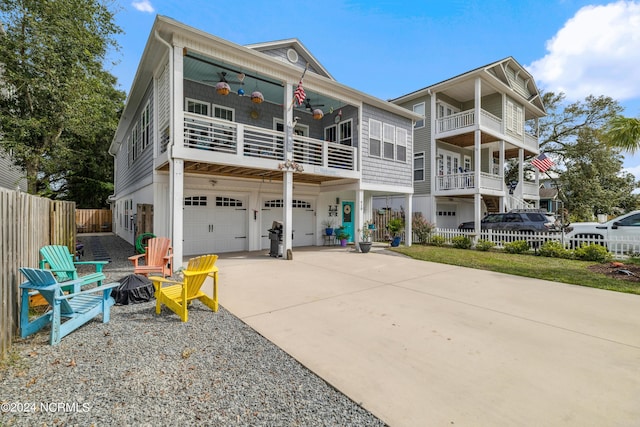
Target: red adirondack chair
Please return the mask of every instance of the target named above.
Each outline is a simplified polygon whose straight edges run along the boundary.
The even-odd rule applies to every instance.
[[[134,266],[134,274],[138,274],[147,276],[151,273],[158,273],[164,277],[168,277],[172,275],[172,271],[171,267],[173,254],[170,239],[163,237],[156,237],[148,240],[146,250],[144,254],[137,255],[129,257]]]

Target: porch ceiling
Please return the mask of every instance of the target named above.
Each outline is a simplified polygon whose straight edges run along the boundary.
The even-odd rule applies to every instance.
[[[439,138],[439,140],[458,147],[467,148],[474,146],[474,135],[473,132],[444,138]],[[508,143],[505,152],[505,158],[509,159],[518,157],[518,148],[511,147]],[[482,132],[481,135],[481,144],[489,144],[497,141],[496,137],[488,133]],[[525,149],[525,157],[536,154]]]
[[[223,176],[237,178],[274,181],[278,182],[282,182],[283,178],[283,172],[274,170],[249,168],[245,167],[224,165],[190,161],[184,161],[184,172],[195,174],[215,176]],[[320,184],[345,179],[342,177],[333,177],[307,174],[303,173],[294,173],[294,182],[313,184]],[[158,169],[168,172],[170,165],[166,164]]]

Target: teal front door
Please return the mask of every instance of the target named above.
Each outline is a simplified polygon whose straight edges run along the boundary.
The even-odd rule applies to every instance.
[[[348,241],[353,242],[355,234],[354,233],[355,228],[354,227],[354,202],[346,202],[342,201],[342,225],[345,230],[345,232],[349,234],[349,238]]]

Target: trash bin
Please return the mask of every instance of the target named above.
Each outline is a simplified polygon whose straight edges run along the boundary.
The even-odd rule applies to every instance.
[[[283,240],[282,242],[283,234],[283,223],[280,221],[273,221],[272,228],[268,230],[269,234],[270,244],[270,251],[269,255],[272,257],[283,257]]]

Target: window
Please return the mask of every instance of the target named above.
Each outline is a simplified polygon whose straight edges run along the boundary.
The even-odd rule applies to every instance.
[[[328,127],[324,129],[325,141],[327,142],[336,142],[337,140],[337,125],[333,125]]]
[[[506,121],[508,131],[516,132],[519,136],[523,134],[523,111],[522,107],[509,100],[507,102],[507,119]]]
[[[471,171],[472,170],[471,163],[471,157],[467,155],[464,155],[463,160],[463,167],[465,172]]]
[[[352,146],[352,120],[350,119],[339,123],[339,143],[343,145]]]
[[[139,122],[136,121],[133,126],[132,131],[131,141],[132,149],[131,154],[132,152],[132,161],[135,161],[137,159],[140,148],[140,141]]]
[[[369,156],[381,157],[382,132],[382,123],[376,120],[370,119],[369,122]]]
[[[127,135],[126,143],[128,159],[128,166],[132,166],[131,165],[133,162],[133,148],[131,144],[131,135],[129,135],[128,137]]]
[[[149,145],[150,141],[150,104],[148,101],[143,110],[141,117],[141,150],[143,150]]]
[[[185,102],[186,103],[185,107],[187,112],[208,116],[209,114],[209,104],[201,101],[190,99],[186,99]]]
[[[400,128],[396,128],[396,161],[406,162],[407,159],[406,154],[407,137],[407,133],[406,129]]]
[[[216,206],[221,207],[242,207],[244,203],[240,200],[227,197],[216,197]]]
[[[394,159],[395,143],[395,127],[388,124],[383,124],[383,150],[384,148],[383,154],[384,158],[389,159]]]
[[[419,104],[413,105],[413,112],[422,115],[424,118],[425,114],[425,104],[424,102]],[[416,121],[414,128],[421,128],[425,126],[425,120],[424,119]]]
[[[219,118],[224,120],[233,121],[234,111],[234,110],[218,106],[214,106],[213,111],[213,117]]]
[[[456,108],[452,106],[441,101],[440,100],[437,104],[437,117],[440,118],[446,117],[459,112],[459,109]]]
[[[184,198],[184,205],[187,206],[207,206],[207,196],[190,196]]]
[[[414,153],[414,181],[425,181],[425,152]]]

